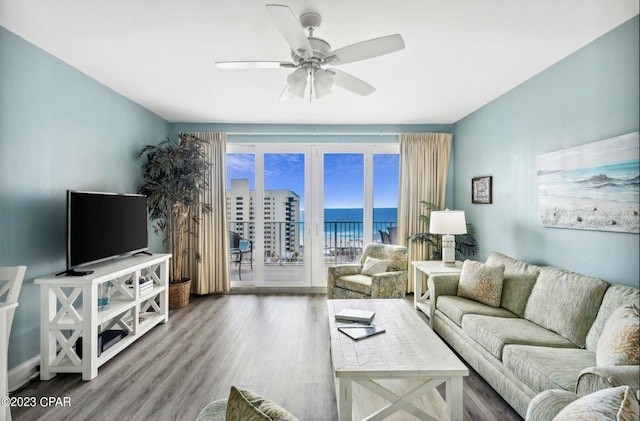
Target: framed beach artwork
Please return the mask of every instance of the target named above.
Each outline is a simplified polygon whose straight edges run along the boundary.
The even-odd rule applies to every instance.
[[[537,156],[537,173],[539,218],[541,225],[548,227],[636,233],[640,232],[639,204],[640,194],[639,178],[640,170],[639,131],[625,135]]]

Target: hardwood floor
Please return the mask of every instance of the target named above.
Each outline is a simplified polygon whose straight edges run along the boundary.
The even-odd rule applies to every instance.
[[[98,378],[85,383],[78,374],[60,374],[48,382],[34,381],[11,396],[34,397],[38,404],[34,407],[12,408],[13,420],[193,420],[208,401],[227,397],[231,385],[245,387],[276,401],[304,421],[329,421],[337,419],[335,392],[329,349],[326,300],[323,294],[281,294],[277,295],[236,295],[193,297],[189,307],[171,312],[168,324],[158,326],[99,369]],[[464,410],[466,420],[522,420],[474,371],[470,369],[471,375],[464,380]],[[40,406],[41,397],[69,397],[71,406]]]

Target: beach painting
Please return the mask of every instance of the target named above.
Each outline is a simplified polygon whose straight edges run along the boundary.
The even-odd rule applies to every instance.
[[[640,194],[639,180],[640,168],[639,131],[625,135],[537,156],[538,203],[540,224],[547,227],[636,233],[640,232],[639,204]]]

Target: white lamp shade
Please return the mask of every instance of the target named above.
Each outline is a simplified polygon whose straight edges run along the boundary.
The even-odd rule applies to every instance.
[[[299,68],[287,77],[288,87],[289,92],[300,98],[304,98],[305,91],[307,83],[307,71],[301,68]]]
[[[430,223],[429,232],[435,234],[464,234],[467,232],[466,227],[466,223],[464,211],[456,211],[447,210],[443,211],[431,211],[430,216]]]
[[[331,92],[331,88],[333,84],[333,77],[330,73],[326,71],[321,69],[317,69],[314,73],[314,86],[315,90],[316,98],[320,98],[327,95]]]

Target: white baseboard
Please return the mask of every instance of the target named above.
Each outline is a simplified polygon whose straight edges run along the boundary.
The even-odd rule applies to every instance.
[[[39,355],[8,371],[8,389],[12,392],[27,384],[33,379],[39,376],[40,355]]]

